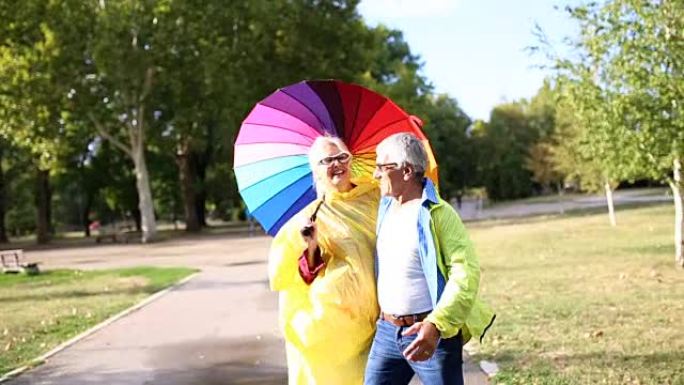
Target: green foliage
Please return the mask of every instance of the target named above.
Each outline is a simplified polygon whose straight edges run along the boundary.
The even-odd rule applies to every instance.
[[[558,89],[552,88],[549,81],[545,80],[544,84],[535,96],[531,99],[528,110],[530,128],[539,135],[539,139],[528,148],[528,155],[525,162],[526,167],[532,174],[532,180],[541,185],[544,190],[550,190],[552,185],[557,185],[561,183],[565,173],[559,169],[557,163],[554,158],[554,147],[558,144],[555,139],[554,135],[559,131],[557,118],[558,102]]]
[[[0,135],[19,147],[27,149],[32,155],[34,164],[42,170],[51,170],[59,165],[59,158],[73,135],[62,116],[69,106],[70,84],[66,79],[74,79],[74,69],[80,65],[84,42],[78,28],[78,18],[82,16],[83,5],[77,1],[54,2],[28,1],[23,3],[20,11],[10,2],[0,3],[0,19],[9,21],[0,28],[2,39],[0,46]]]
[[[612,180],[622,180],[639,174],[660,180],[668,180],[674,159],[684,154],[684,121],[683,114],[684,86],[681,81],[684,67],[684,47],[682,43],[684,27],[684,9],[678,1],[647,2],[628,0],[612,0],[605,3],[569,8],[570,16],[578,22],[582,32],[574,43],[580,54],[572,58],[558,60],[560,77],[567,86],[571,108],[576,110],[576,121],[582,128],[577,130],[585,157],[596,158],[605,177]]]
[[[242,119],[256,102],[277,88],[303,79],[334,78],[360,83],[387,95],[409,112],[423,118],[440,160],[443,192],[452,195],[475,182],[473,153],[466,133],[469,121],[454,99],[432,95],[432,87],[422,74],[420,58],[412,53],[401,32],[383,26],[367,27],[355,8],[359,1],[259,0],[245,2],[166,0],[87,2],[74,1],[48,2],[29,0],[19,10],[7,2],[0,4],[0,15],[5,22],[0,29],[0,135],[26,153],[25,171],[32,167],[50,171],[50,180],[54,185],[55,217],[59,226],[85,228],[89,219],[106,223],[131,214],[140,217],[135,175],[139,165],[149,167],[149,182],[154,198],[154,211],[159,218],[170,219],[183,213],[183,202],[194,193],[201,211],[209,208],[216,217],[226,218],[241,204],[231,167],[233,141]],[[32,192],[34,184],[27,175],[6,190],[10,193],[9,218],[13,227],[28,229],[35,227]],[[187,161],[190,167],[180,167]]]
[[[475,169],[476,161],[475,149],[467,133],[471,120],[460,108],[455,100],[445,95],[441,95],[433,98],[427,106],[425,115],[426,119],[424,129],[430,141],[439,166],[440,182],[440,191],[444,197],[453,197],[464,194],[466,188],[473,186],[476,181]]]
[[[391,99],[400,106],[414,115],[419,116],[428,125],[430,118],[431,106],[437,98],[432,98],[432,86],[420,72],[422,65],[419,57],[411,53],[410,47],[404,39],[401,31],[389,29],[382,24],[369,31],[372,44],[369,50],[369,61],[367,67],[357,79],[363,85],[375,90]],[[459,114],[458,110],[453,112]]]
[[[488,196],[495,200],[520,198],[530,196],[534,190],[530,172],[525,166],[529,147],[538,139],[540,135],[530,123],[527,103],[524,101],[501,104],[495,107],[492,112],[488,123],[479,123],[475,130],[476,134],[475,144],[478,150],[478,171],[481,184],[486,188]]]
[[[25,170],[30,169],[31,160],[29,152],[24,148],[20,148],[13,146],[11,142],[0,139],[0,143],[2,156],[0,159],[0,167],[2,167],[3,179],[2,192],[4,197],[5,223],[6,235],[11,236],[20,236],[32,233],[36,229],[35,220],[36,218],[33,199],[34,180],[32,174],[27,174]]]

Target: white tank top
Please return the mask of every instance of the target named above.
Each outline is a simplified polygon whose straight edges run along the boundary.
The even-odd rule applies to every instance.
[[[377,240],[378,268],[378,298],[381,310],[386,313],[396,315],[405,315],[421,313],[432,309],[432,305],[427,284],[418,252],[418,216],[421,199],[415,199],[403,204],[393,201],[384,218]]]

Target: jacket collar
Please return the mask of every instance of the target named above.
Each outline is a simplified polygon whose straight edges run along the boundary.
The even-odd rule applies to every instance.
[[[426,203],[431,203],[435,204],[439,203],[439,199],[437,193],[436,188],[433,182],[428,178],[424,178],[423,183],[423,191],[421,201],[422,205],[426,205]]]

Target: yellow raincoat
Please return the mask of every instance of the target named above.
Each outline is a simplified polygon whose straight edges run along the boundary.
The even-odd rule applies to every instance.
[[[374,181],[353,181],[357,186],[347,193],[326,192],[325,201],[318,212],[316,221],[319,247],[326,265],[309,287],[300,276],[298,269],[298,259],[307,247],[299,232],[304,220],[311,215],[319,201],[313,202],[284,225],[273,240],[269,257],[269,274],[271,289],[280,291],[280,326],[285,338],[288,367],[289,385],[351,385],[362,384],[368,352],[374,335],[375,325],[379,311],[376,298],[374,267],[375,230],[379,195],[379,191]]]

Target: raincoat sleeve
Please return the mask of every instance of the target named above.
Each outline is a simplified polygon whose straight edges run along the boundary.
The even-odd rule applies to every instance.
[[[433,215],[433,219],[436,245],[443,259],[444,266],[448,277],[442,295],[427,320],[435,325],[443,338],[449,338],[455,336],[461,328],[465,326],[478,295],[480,276],[479,261],[462,221],[450,205],[442,205]]]
[[[279,231],[272,242],[269,254],[268,263],[269,280],[271,290],[278,291],[285,290],[306,284],[300,275],[299,268],[299,258],[307,247],[299,232],[298,224],[302,223],[299,216],[295,216],[284,225]],[[309,212],[306,208],[303,212]]]
[[[314,258],[314,266],[312,267],[309,266],[308,258],[308,250],[305,250],[299,258],[299,273],[302,278],[307,284],[311,284],[321,270],[325,268],[325,263],[321,257],[320,246],[316,251]]]

